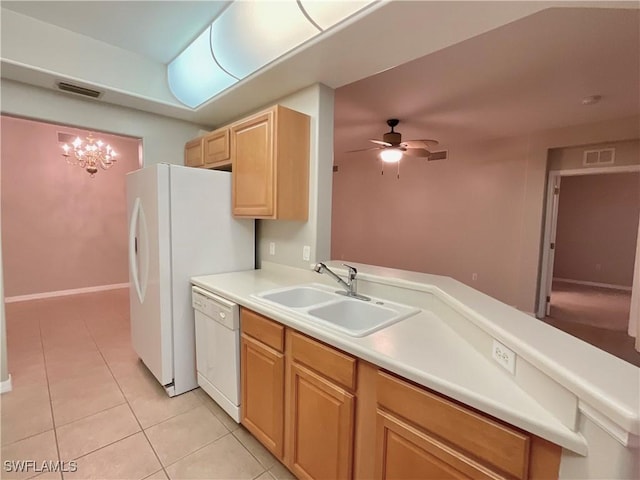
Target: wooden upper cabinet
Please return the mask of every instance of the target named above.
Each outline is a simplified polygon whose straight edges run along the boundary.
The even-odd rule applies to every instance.
[[[184,160],[184,165],[190,167],[200,167],[204,165],[203,152],[203,138],[199,137],[190,141],[186,143],[185,147]]]
[[[231,165],[229,127],[224,127],[211,132],[203,137],[204,168],[217,168]]]
[[[224,127],[192,140],[185,144],[185,155],[184,162],[185,166],[194,167],[227,169],[231,167],[229,127]]]
[[[230,130],[232,170],[233,174],[232,202],[234,215],[242,217],[307,221],[308,216],[309,152],[309,130],[310,120],[308,116],[278,105],[231,125]]]

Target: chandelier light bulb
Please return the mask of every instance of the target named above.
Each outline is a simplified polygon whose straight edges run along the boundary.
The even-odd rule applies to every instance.
[[[63,155],[69,164],[77,165],[84,169],[93,177],[98,170],[98,166],[105,170],[111,167],[116,160],[116,152],[107,144],[101,140],[95,140],[91,134],[84,141],[78,136],[72,143],[73,148],[66,144],[62,145]]]

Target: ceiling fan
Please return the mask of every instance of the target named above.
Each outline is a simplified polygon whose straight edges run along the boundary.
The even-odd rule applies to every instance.
[[[388,119],[386,123],[392,129],[384,134],[382,140],[370,139],[369,141],[379,146],[349,151],[345,153],[373,150],[380,150],[380,159],[388,163],[397,163],[405,154],[409,156],[425,158],[429,161],[432,153],[429,149],[438,145],[437,140],[426,139],[402,141],[402,134],[393,130],[399,123],[399,119]]]

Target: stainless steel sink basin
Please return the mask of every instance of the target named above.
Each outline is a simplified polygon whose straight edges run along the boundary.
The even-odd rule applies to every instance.
[[[287,307],[298,308],[311,306],[326,302],[337,298],[336,294],[327,292],[310,286],[305,286],[301,287],[295,287],[271,293],[257,295],[264,299]]]
[[[376,298],[366,301],[356,299],[337,294],[334,289],[323,285],[310,284],[312,285],[301,285],[271,290],[254,295],[254,297],[286,310],[296,313],[300,318],[328,328],[333,329],[354,337],[363,337],[417,313],[420,309]]]

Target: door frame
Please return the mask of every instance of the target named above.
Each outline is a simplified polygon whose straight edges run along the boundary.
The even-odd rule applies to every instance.
[[[560,187],[562,177],[570,176],[640,172],[640,165],[626,165],[611,167],[592,167],[549,171],[546,196],[543,243],[542,244],[542,260],[538,288],[539,293],[536,311],[536,318],[543,319],[548,313],[547,297],[550,297],[553,275],[553,266],[555,258],[555,251],[551,248],[551,243],[555,243],[555,237],[557,226],[557,218],[559,199],[559,191],[556,198],[555,187]],[[640,287],[634,282],[632,289],[636,289]],[[636,241],[640,243],[640,235]]]

